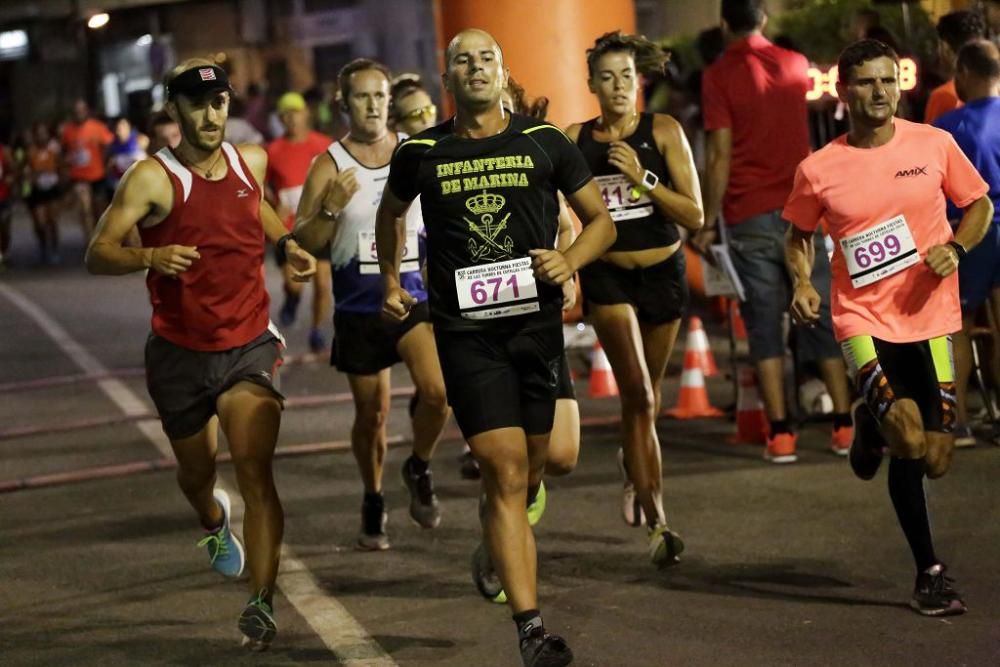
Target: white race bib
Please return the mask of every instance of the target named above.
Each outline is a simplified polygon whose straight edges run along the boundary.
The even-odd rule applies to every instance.
[[[303,190],[303,185],[280,189],[277,194],[280,203],[294,215],[296,213]]]
[[[455,282],[461,316],[466,319],[481,320],[506,317],[539,311],[540,307],[532,265],[532,258],[526,257],[507,261],[464,268],[455,271]]]
[[[36,175],[35,180],[35,185],[41,190],[50,190],[59,184],[59,175],[54,172],[43,172]]]
[[[359,272],[363,274],[376,274],[380,273],[375,235],[375,231],[360,231],[358,237]],[[413,229],[407,229],[406,242],[403,251],[400,272],[405,273],[419,270],[419,249],[417,231]]]
[[[853,287],[859,288],[900,272],[920,262],[920,257],[904,216],[899,215],[868,230],[840,239],[840,245]]]
[[[82,168],[89,166],[92,156],[91,151],[86,148],[78,148],[73,151],[70,158],[70,162],[73,167]]]
[[[615,222],[648,216],[653,213],[653,207],[650,199],[645,193],[636,198],[632,197],[633,184],[622,174],[595,176],[606,206]]]

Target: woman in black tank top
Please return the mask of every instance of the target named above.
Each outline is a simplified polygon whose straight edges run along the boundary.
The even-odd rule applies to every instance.
[[[667,528],[662,505],[662,472],[655,420],[660,411],[662,379],[679,327],[687,296],[684,261],[678,225],[693,231],[702,227],[703,215],[699,183],[691,153],[680,124],[667,115],[640,113],[636,106],[640,74],[661,73],[668,55],[647,39],[615,32],[603,35],[587,53],[589,85],[600,105],[602,115],[566,130],[586,157],[618,229],[618,240],[605,256],[580,272],[585,309],[607,354],[620,389],[624,435],[620,459],[625,477],[624,520],[639,526],[645,517],[649,532],[651,560],[661,566],[675,563],[683,545],[678,535]]]

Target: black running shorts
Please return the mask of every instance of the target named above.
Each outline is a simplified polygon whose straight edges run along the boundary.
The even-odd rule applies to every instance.
[[[575,388],[572,377],[568,359],[564,351],[561,357],[556,399],[565,399],[576,400]]]
[[[584,302],[584,313],[588,311],[588,305],[595,304],[600,305],[629,304],[636,308],[638,321],[651,324],[662,324],[679,319],[686,310],[689,294],[686,278],[686,263],[683,251],[680,247],[675,253],[660,263],[637,269],[625,269],[606,261],[598,260],[586,266],[579,272]]]
[[[951,338],[946,336],[924,341],[904,343],[894,343],[868,336],[854,336],[843,342],[842,347],[850,376],[855,379],[856,384],[875,380],[864,372],[878,362],[895,398],[908,398],[916,403],[920,411],[925,431],[938,432],[950,432],[954,417],[954,365],[951,347]],[[859,393],[865,396],[868,387],[858,386]],[[877,413],[873,406],[873,415]]]
[[[147,387],[162,422],[163,430],[172,441],[196,435],[216,412],[217,397],[239,382],[251,382],[269,389],[283,402],[284,398],[278,389],[278,369],[283,359],[284,344],[270,329],[243,346],[219,352],[200,352],[178,346],[155,334],[149,334],[145,348],[145,358]]]
[[[401,322],[393,322],[386,319],[379,313],[354,313],[335,310],[334,319],[334,337],[331,353],[331,365],[342,372],[353,375],[373,375],[402,361],[398,351],[399,341],[410,331],[419,324],[430,321],[428,304],[424,300],[413,307],[408,317]]]
[[[563,363],[563,340],[561,324],[554,324],[541,329],[522,331],[500,328],[490,331],[434,331],[450,405],[465,439],[492,430],[511,427],[521,428],[529,435],[541,435],[551,431],[562,368],[568,369]]]

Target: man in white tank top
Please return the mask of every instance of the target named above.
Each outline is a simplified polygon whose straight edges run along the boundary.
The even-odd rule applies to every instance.
[[[410,516],[424,529],[438,526],[441,513],[434,493],[429,463],[449,415],[449,410],[419,269],[417,235],[421,222],[418,210],[400,220],[408,227],[402,261],[403,278],[422,302],[419,315],[402,323],[389,323],[381,317],[383,295],[374,238],[375,216],[387,178],[390,159],[402,136],[388,130],[389,75],[383,64],[361,58],[346,65],[337,76],[344,108],[349,117],[349,134],[331,145],[311,166],[299,203],[294,234],[304,247],[315,250],[330,242],[333,273],[334,307],[334,340],[331,364],[348,375],[355,404],[355,420],[350,436],[364,487],[361,530],[357,547],[367,550],[388,549],[382,488],[383,464],[386,453],[386,416],[389,410],[391,366],[401,361],[406,364],[419,397],[412,412],[413,452],[402,467],[402,477],[411,495]]]

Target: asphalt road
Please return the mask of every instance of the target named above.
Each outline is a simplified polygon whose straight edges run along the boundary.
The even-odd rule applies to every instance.
[[[760,665],[1000,665],[1000,513],[997,508],[1000,449],[985,445],[958,453],[952,473],[928,486],[937,547],[965,594],[970,614],[945,620],[922,619],[907,608],[914,572],[887,497],[884,473],[868,484],[855,480],[845,462],[825,450],[830,425],[816,422],[803,427],[799,463],[779,467],[763,462],[759,446],[729,444],[729,420],[660,421],[668,518],[688,544],[681,565],[659,572],[646,562],[644,534],[619,519],[621,484],[614,461],[619,438],[616,425],[586,425],[579,467],[570,477],[550,482],[549,509],[537,530],[541,603],[548,627],[570,640],[580,666],[625,667]],[[403,396],[394,399],[389,431],[400,442],[390,450],[386,487],[392,550],[375,554],[354,552],[362,491],[348,450],[351,405],[333,396],[347,391],[346,380],[321,362],[305,361],[283,370],[283,390],[298,402],[284,414],[280,448],[319,444],[316,452],[278,458],[276,475],[286,514],[286,539],[296,570],[285,569],[275,605],[280,632],[269,654],[249,655],[239,647],[236,619],[248,595],[246,586],[215,576],[196,544],[200,530],[168,470],[140,472],[0,493],[0,665],[370,664],[451,667],[519,665],[508,609],[479,599],[468,576],[468,557],[478,540],[475,484],[460,479],[455,459],[461,448],[452,428],[433,465],[445,519],[437,530],[423,532],[409,521],[398,475],[410,435]],[[143,468],[161,457],[140,368],[149,308],[141,276],[96,279],[82,270],[79,234],[67,220],[61,266],[35,267],[28,221],[18,215],[12,266],[0,275],[0,483],[97,468],[120,472],[123,463]],[[616,400],[582,398],[582,413],[596,422],[617,414]],[[117,373],[113,381],[89,379],[41,386],[43,379],[81,374],[81,367]],[[293,358],[305,352],[304,308],[298,324],[286,332]],[[715,405],[732,403],[729,383],[722,377],[708,381]],[[670,404],[677,390],[679,351],[664,388]],[[221,481],[235,488],[232,469],[221,464]],[[395,369],[395,386],[410,386],[404,370]],[[277,288],[275,270],[268,266],[268,286]],[[576,387],[585,396],[586,377]]]

